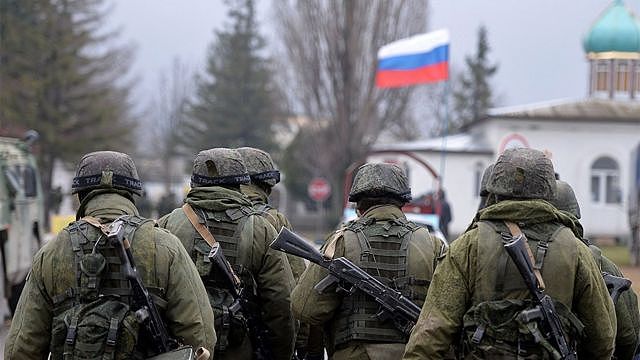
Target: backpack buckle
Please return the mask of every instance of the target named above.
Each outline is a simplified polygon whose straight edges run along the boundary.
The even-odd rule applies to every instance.
[[[480,344],[485,332],[485,326],[484,324],[480,324],[476,329],[473,334],[471,340],[472,343],[477,345]]]

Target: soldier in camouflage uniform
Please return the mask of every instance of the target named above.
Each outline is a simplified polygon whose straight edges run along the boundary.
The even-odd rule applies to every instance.
[[[418,321],[407,344],[404,359],[437,359],[446,356],[453,345],[463,359],[517,358],[549,359],[551,355],[543,348],[550,341],[542,336],[538,344],[533,337],[533,325],[516,316],[528,307],[529,293],[520,274],[504,249],[502,235],[510,236],[511,232],[507,225],[516,224],[526,236],[535,257],[534,267],[540,271],[546,287],[545,292],[553,299],[570,341],[581,339],[578,349],[579,358],[609,359],[613,354],[616,326],[614,308],[599,270],[588,247],[574,236],[573,232],[559,221],[559,211],[548,202],[556,196],[556,185],[552,163],[540,151],[529,149],[511,149],[504,152],[495,164],[487,189],[496,196],[496,203],[480,211],[479,220],[472,229],[459,237],[451,246],[449,251],[436,270]]]
[[[277,235],[275,229],[253,209],[251,201],[240,192],[240,184],[249,184],[250,178],[239,151],[223,148],[216,148],[202,151],[195,157],[190,190],[186,197],[184,206],[159,219],[159,224],[172,232],[181,240],[199,271],[209,295],[210,302],[216,315],[218,342],[215,355],[216,359],[252,359],[252,348],[242,316],[236,314],[228,306],[226,288],[216,276],[208,257],[211,247],[189,220],[186,207],[190,207],[198,218],[219,244],[235,272],[243,280],[245,291],[257,294],[250,304],[262,313],[262,321],[267,329],[269,345],[276,359],[290,360],[293,354],[294,340],[294,321],[290,307],[290,294],[294,284],[291,269],[283,253],[272,249],[268,246]]]
[[[240,185],[241,192],[247,196],[253,204],[254,209],[264,216],[264,217],[278,232],[283,227],[293,230],[289,221],[280,211],[269,204],[269,196],[273,188],[280,180],[280,172],[276,169],[270,155],[266,152],[259,149],[248,147],[237,148],[237,150],[241,155],[251,179],[251,183]],[[289,254],[287,256],[296,282],[306,267],[303,259]]]
[[[614,355],[616,359],[632,359],[638,344],[638,338],[640,334],[640,313],[638,309],[638,301],[635,293],[632,288],[622,293],[615,304],[615,308],[617,323],[617,329]],[[560,218],[564,225],[570,228],[574,232],[575,236],[582,240],[590,249],[601,271],[620,277],[624,277],[624,275],[618,267],[612,261],[602,254],[601,250],[584,237],[583,229],[579,221],[581,216],[580,209],[577,199],[573,190],[569,184],[563,181],[557,180],[557,189],[558,197],[551,203],[565,216]]]
[[[106,328],[100,328],[99,315],[108,316],[112,314],[93,314],[93,318],[66,316],[75,307],[91,295],[99,295],[97,302],[115,298],[130,303],[131,289],[123,274],[119,258],[108,245],[99,245],[103,235],[98,228],[103,224],[108,224],[117,218],[125,219],[127,233],[138,272],[164,318],[170,335],[195,348],[201,346],[213,351],[216,340],[214,329],[209,325],[215,320],[208,304],[206,292],[195,267],[177,238],[165,230],[155,227],[153,221],[139,217],[132,194],[139,194],[142,189],[133,160],[126,154],[108,151],[99,151],[83,156],[78,166],[72,192],[77,193],[80,204],[77,214],[77,220],[61,231],[55,239],[49,242],[35,255],[31,272],[19,302],[5,345],[4,359],[45,359],[50,351],[53,359],[61,359],[65,351],[65,359],[86,358],[97,358],[100,353],[111,354],[111,358],[140,358],[131,354],[144,352],[141,343],[151,340],[138,336],[136,323],[129,314],[125,319],[106,319]],[[98,252],[108,273],[91,270],[88,260],[96,258]],[[98,330],[108,330],[109,334],[102,338]],[[74,319],[81,321],[70,331]],[[94,286],[86,285],[93,278]]]
[[[370,163],[362,166],[356,175],[349,196],[349,201],[356,202],[359,218],[347,223],[331,235],[323,246],[324,255],[329,258],[346,257],[367,272],[400,291],[410,299],[421,305],[423,301],[437,261],[446,248],[443,242],[431,237],[427,230],[407,220],[400,207],[411,199],[408,180],[402,169],[392,164]],[[399,359],[402,355],[407,338],[390,323],[377,320],[375,316],[379,309],[377,303],[362,291],[356,291],[351,295],[339,294],[332,290],[319,295],[313,287],[329,274],[327,270],[312,263],[303,274],[292,295],[292,306],[294,313],[301,321],[314,325],[324,325],[327,330],[326,349],[332,359]]]

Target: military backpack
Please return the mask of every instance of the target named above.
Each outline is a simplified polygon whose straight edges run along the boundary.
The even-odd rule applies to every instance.
[[[115,248],[106,242],[107,236],[101,231],[98,219],[87,217],[73,223],[68,227],[75,263],[76,285],[63,293],[53,298],[54,312],[50,349],[53,359],[121,359],[142,358],[146,357],[144,341],[139,337],[139,322],[130,306],[132,293],[130,284],[124,273],[122,264]],[[154,221],[131,215],[121,217],[124,223],[126,238],[133,242],[137,231],[148,231],[153,228]],[[165,302],[158,297],[155,302],[159,305]]]
[[[192,208],[201,224],[205,225],[208,230],[219,244],[224,255],[239,278],[244,288],[243,292],[249,299],[247,306],[253,307],[254,313],[259,313],[257,298],[257,286],[251,271],[243,265],[248,263],[247,255],[251,253],[251,249],[254,236],[253,222],[250,216],[258,214],[252,209],[247,207],[233,208],[225,211],[215,212],[193,206]],[[215,349],[216,353],[221,353],[228,349],[240,346],[248,334],[247,319],[240,304],[233,296],[225,280],[217,276],[209,257],[211,246],[198,231],[195,231],[194,247],[191,255],[205,286],[214,313],[216,334],[218,338]]]

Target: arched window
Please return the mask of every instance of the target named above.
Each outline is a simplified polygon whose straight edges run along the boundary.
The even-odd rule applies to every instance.
[[[626,60],[619,60],[616,65],[616,90],[625,92],[630,90],[631,70],[630,61]]]
[[[596,64],[596,91],[607,91],[609,88],[609,72],[610,67],[608,61],[599,60]]]
[[[596,203],[617,204],[621,202],[622,196],[619,181],[620,176],[618,163],[612,157],[600,157],[594,161],[591,167],[591,198],[592,202]]]

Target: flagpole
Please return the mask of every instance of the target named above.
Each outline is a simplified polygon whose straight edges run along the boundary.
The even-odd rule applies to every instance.
[[[444,83],[444,97],[445,115],[443,120],[444,124],[444,130],[442,138],[441,153],[440,166],[439,181],[438,188],[443,189],[444,176],[446,165],[447,145],[448,131],[450,120],[450,116],[449,101],[451,89],[450,83],[450,79],[447,79]]]

